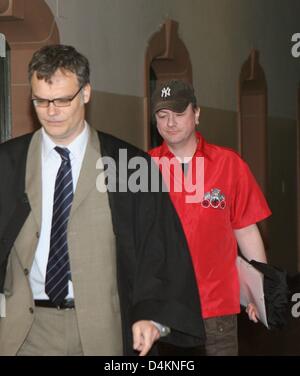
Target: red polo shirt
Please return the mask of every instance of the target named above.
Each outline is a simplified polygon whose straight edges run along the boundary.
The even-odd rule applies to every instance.
[[[204,156],[204,193],[206,199],[195,203],[186,203],[186,197],[191,194],[185,190],[184,185],[182,192],[175,192],[173,185],[171,183],[170,195],[181,221],[191,253],[200,295],[203,315],[204,318],[238,313],[240,309],[239,294],[239,281],[236,267],[237,245],[233,229],[240,229],[260,221],[269,216],[271,212],[261,191],[247,165],[236,152],[230,149],[207,143],[201,135],[197,133],[198,141],[197,148],[189,167],[187,174],[192,174],[194,183],[196,178],[195,158]],[[148,152],[153,157],[166,157],[170,159],[175,157],[164,142],[162,145]],[[179,170],[175,168],[170,171],[171,182],[174,177],[174,172]],[[187,175],[183,178],[187,180]]]

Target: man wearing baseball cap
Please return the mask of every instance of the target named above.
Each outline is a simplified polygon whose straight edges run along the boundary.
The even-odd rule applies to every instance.
[[[246,259],[267,262],[263,243],[256,223],[269,216],[271,212],[259,187],[247,165],[236,152],[230,149],[207,143],[201,134],[195,130],[199,122],[200,110],[198,106],[193,87],[187,82],[180,80],[163,81],[155,90],[152,97],[152,113],[156,120],[158,131],[164,141],[162,145],[149,151],[150,155],[157,161],[167,158],[176,164],[181,165],[183,169],[170,168],[167,176],[175,181],[179,179],[190,179],[197,182],[197,174],[203,173],[204,195],[196,202],[190,202],[186,199],[190,193],[183,183],[181,191],[175,190],[173,185],[169,184],[170,196],[181,220],[191,253],[198,286],[207,339],[205,349],[206,355],[238,355],[237,326],[237,315],[240,311],[239,282],[236,265],[237,245]],[[249,304],[247,310],[250,320],[257,322],[257,312],[254,304]],[[204,161],[204,169],[198,172],[196,162],[199,157]],[[166,171],[159,165],[166,180]],[[181,177],[175,176],[178,172],[184,171]]]

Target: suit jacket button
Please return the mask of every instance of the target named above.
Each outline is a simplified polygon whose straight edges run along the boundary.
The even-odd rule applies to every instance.
[[[34,313],[34,309],[31,307],[30,306],[29,311],[32,315]]]
[[[29,273],[29,271],[26,267],[24,270],[24,274],[27,276]]]
[[[22,199],[23,201],[23,203],[29,203],[29,201],[28,197],[26,193],[25,192]]]
[[[36,232],[36,238],[39,239],[40,235],[40,233],[38,232]]]

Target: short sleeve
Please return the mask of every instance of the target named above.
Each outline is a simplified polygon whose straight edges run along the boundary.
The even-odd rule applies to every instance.
[[[233,194],[231,198],[231,210],[230,215],[232,228],[237,229],[243,228],[256,223],[266,218],[272,214],[266,200],[257,182],[246,163],[242,159],[238,157],[235,186],[233,188]]]

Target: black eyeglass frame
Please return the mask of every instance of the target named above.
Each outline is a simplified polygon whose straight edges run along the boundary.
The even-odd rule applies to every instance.
[[[48,108],[50,105],[52,102],[55,107],[67,107],[71,106],[71,103],[80,92],[82,90],[83,86],[81,86],[77,92],[71,97],[69,98],[70,97],[55,98],[51,100],[47,99],[37,98],[32,98],[31,100],[33,104],[35,107]]]

